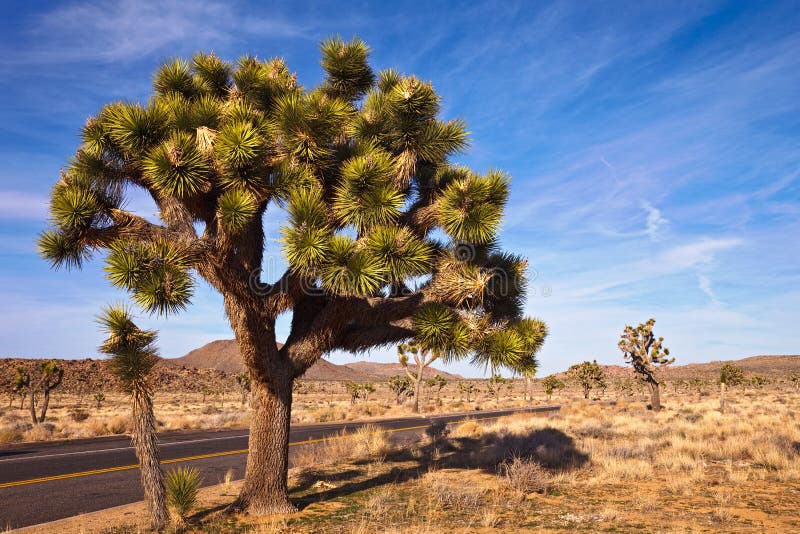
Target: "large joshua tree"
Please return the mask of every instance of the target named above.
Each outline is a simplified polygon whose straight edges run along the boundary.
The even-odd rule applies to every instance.
[[[636,327],[626,326],[618,345],[623,354],[626,361],[632,365],[634,372],[639,379],[649,386],[651,397],[651,406],[654,411],[659,411],[661,407],[660,400],[660,383],[655,375],[657,367],[671,364],[676,360],[669,357],[669,349],[663,346],[664,337],[655,338],[653,331],[655,320],[651,318],[645,323],[640,324]]]
[[[82,131],[83,141],[51,193],[52,228],[41,235],[39,248],[55,267],[79,267],[98,249],[107,250],[106,272],[113,285],[128,290],[143,309],[160,315],[181,311],[188,305],[198,276],[223,295],[224,306],[252,382],[252,418],[245,480],[235,507],[254,513],[291,512],[286,483],[292,382],[329,350],[362,351],[412,338],[454,358],[476,350],[512,364],[531,356],[528,320],[522,317],[526,259],[499,250],[498,231],[509,190],[509,177],[496,169],[481,174],[450,162],[451,156],[467,148],[467,134],[463,121],[439,119],[440,99],[430,83],[387,69],[376,76],[368,64],[369,49],[362,41],[333,38],[320,45],[325,78],[316,88],[303,88],[281,59],[263,61],[247,55],[232,65],[211,54],[198,54],[189,61],[175,59],[160,67],[154,77],[154,95],[145,103],[110,103],[87,121]],[[281,244],[288,268],[272,274],[265,267],[265,248],[273,242],[266,229],[283,220]],[[159,210],[160,221],[150,220],[125,209],[125,196],[137,189],[148,193]],[[276,344],[275,320],[284,312],[291,312],[291,331],[280,349]]]
[[[140,463],[141,481],[151,521],[151,526],[155,529],[161,529],[167,521],[166,497],[163,473],[160,466],[155,421],[149,376],[152,369],[159,360],[155,346],[156,332],[139,329],[133,321],[128,310],[122,306],[112,306],[105,309],[99,320],[101,327],[109,335],[99,350],[110,356],[109,365],[112,372],[119,380],[124,391],[130,395],[132,404],[132,439],[136,455]]]

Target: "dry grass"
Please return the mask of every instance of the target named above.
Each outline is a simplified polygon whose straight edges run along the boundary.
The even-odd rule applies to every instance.
[[[387,432],[368,425],[357,432],[293,451],[290,487],[301,511],[289,517],[260,519],[243,516],[205,516],[194,523],[197,532],[251,531],[256,532],[395,532],[574,531],[585,532],[622,531],[686,532],[690,531],[757,532],[800,532],[800,418],[800,393],[775,390],[732,394],[726,414],[719,413],[716,399],[708,396],[665,394],[665,409],[657,414],[647,410],[642,399],[630,398],[612,405],[573,399],[559,413],[539,416],[519,415],[491,422],[467,421],[444,432],[432,432],[412,444],[398,445]],[[199,505],[206,508],[230,503],[238,483],[226,480]]]
[[[28,441],[94,437],[127,432],[130,406],[126,395],[114,392],[103,392],[106,398],[98,409],[89,393],[82,395],[62,393],[56,390],[50,404],[46,423],[50,425],[49,431],[31,428],[28,404],[21,408],[18,399],[0,407],[0,444]],[[292,423],[315,423],[357,421],[412,415],[411,401],[398,406],[385,383],[375,383],[377,391],[367,401],[361,400],[353,405],[343,383],[316,381],[303,383],[294,394]],[[159,431],[198,429],[212,430],[248,427],[250,418],[249,407],[240,403],[240,394],[230,391],[223,395],[217,394],[157,392],[154,399],[154,407]],[[522,384],[517,384],[496,403],[486,392],[476,394],[470,403],[463,402],[456,391],[456,384],[450,383],[442,390],[441,403],[436,403],[428,392],[423,395],[421,406],[424,413],[445,413],[459,411],[470,411],[482,406],[487,409],[524,405]]]

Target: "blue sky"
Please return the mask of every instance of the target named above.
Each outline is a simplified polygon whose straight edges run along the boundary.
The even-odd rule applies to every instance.
[[[0,356],[92,357],[101,338],[92,319],[103,304],[126,298],[106,283],[98,260],[80,272],[52,271],[34,252],[34,236],[45,227],[48,190],[77,144],[80,125],[106,102],[116,99],[146,99],[153,69],[165,58],[210,49],[231,60],[245,53],[284,57],[306,87],[321,79],[317,44],[325,35],[360,36],[373,47],[372,65],[377,69],[392,67],[431,80],[444,100],[444,116],[465,118],[471,132],[471,151],[458,159],[479,171],[498,166],[513,175],[512,195],[504,224],[503,245],[530,258],[532,281],[527,311],[548,321],[552,332],[541,354],[542,375],[586,359],[621,364],[616,342],[625,325],[656,317],[656,329],[681,363],[737,358],[757,354],[797,353],[800,346],[800,157],[800,11],[796,2],[621,2],[415,3],[253,3],[204,0],[193,2],[119,0],[115,2],[46,2],[6,3],[0,27],[0,250]],[[189,312],[164,320],[144,318],[141,323],[161,330],[162,354],[176,357],[210,340],[231,336],[218,296],[202,285]],[[394,361],[391,349],[371,353],[377,361]],[[130,206],[146,214],[153,208],[137,198]],[[266,253],[280,263],[278,245],[271,240]],[[476,374],[465,363],[450,367],[465,374]],[[350,355],[333,355],[334,362],[353,361]],[[277,223],[267,225],[270,237],[277,237]]]

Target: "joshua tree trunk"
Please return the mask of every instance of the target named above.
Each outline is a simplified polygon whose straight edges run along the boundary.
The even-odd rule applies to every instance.
[[[251,403],[253,413],[249,437],[249,451],[244,485],[235,506],[257,515],[292,512],[296,510],[288,499],[287,476],[289,431],[291,414],[292,390],[291,367],[286,367],[284,377],[266,377],[252,376]]]
[[[40,413],[39,419],[40,423],[45,421],[45,417],[49,406],[50,396],[50,390],[46,388],[43,393],[43,400]]]
[[[35,393],[35,389],[32,387],[30,387],[28,392],[29,400],[29,406],[32,423],[35,425],[39,423],[36,412]]]
[[[251,404],[252,414],[249,437],[249,450],[243,487],[232,508],[258,515],[293,512],[297,509],[289,502],[287,482],[289,434],[293,385],[295,369],[291,360],[286,356],[279,354],[271,321],[264,321],[262,317],[231,299],[226,304],[240,350],[251,381]]]
[[[720,384],[720,412],[724,413],[725,409],[725,402],[726,384],[722,381]]]
[[[531,377],[526,376],[525,379],[525,399],[528,403],[532,401],[532,381]]]
[[[152,400],[148,391],[141,389],[135,389],[132,393],[132,401],[133,421],[132,438],[137,458],[140,464],[140,474],[146,502],[150,516],[152,528],[157,530],[163,528],[167,521],[166,499],[163,472],[161,470]]]
[[[419,369],[417,373],[417,377],[415,380],[415,393],[414,406],[413,408],[415,413],[420,413],[420,405],[419,400],[421,392],[422,378],[422,374]]]
[[[656,381],[652,381],[648,383],[650,388],[651,398],[651,406],[653,411],[658,411],[661,409],[660,396],[660,384]]]

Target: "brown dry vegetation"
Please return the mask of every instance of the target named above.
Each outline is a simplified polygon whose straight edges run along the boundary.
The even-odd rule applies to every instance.
[[[220,513],[233,498],[239,483],[231,482],[204,490],[190,530],[200,532],[455,532],[523,531],[780,532],[800,531],[800,425],[800,392],[787,387],[734,391],[725,414],[719,412],[716,398],[710,390],[696,393],[668,388],[662,413],[649,412],[639,394],[617,402],[584,402],[572,391],[560,413],[547,416],[515,416],[492,422],[472,421],[431,430],[419,441],[397,444],[386,431],[367,427],[352,437],[333,440],[298,451],[291,474],[291,494],[302,510],[288,517],[257,519]],[[58,525],[90,532],[138,532],[131,507],[116,510]],[[110,518],[124,525],[108,531]]]
[[[80,394],[56,390],[53,394],[45,423],[37,426],[31,424],[27,398],[24,407],[20,408],[20,398],[7,394],[0,404],[0,445],[7,443],[102,436],[128,432],[130,408],[128,397],[113,390],[103,390],[98,387]],[[214,429],[245,428],[249,425],[250,409],[241,403],[241,394],[236,386],[223,382],[214,389],[204,386],[201,391],[186,391],[180,393],[157,391],[154,396],[154,407],[159,431],[194,429]],[[369,398],[352,404],[344,382],[328,381],[298,381],[295,388],[292,417],[293,423],[307,423],[348,421],[412,415],[410,404],[397,405],[393,394],[384,382],[375,383],[376,391]],[[438,413],[523,405],[523,385],[518,383],[505,387],[499,401],[489,395],[483,381],[474,380],[478,392],[472,396],[471,402],[467,403],[456,389],[456,382],[451,382],[443,389],[437,402],[436,393],[425,389],[421,398],[424,413]],[[99,409],[92,395],[101,391],[105,398]]]

